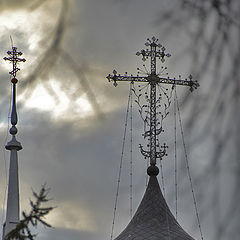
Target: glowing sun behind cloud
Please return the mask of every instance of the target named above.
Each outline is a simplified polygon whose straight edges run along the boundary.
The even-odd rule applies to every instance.
[[[12,12],[13,11],[6,11],[2,13],[1,12],[0,19],[0,33],[8,37],[12,34],[13,42],[14,44],[20,40],[24,40],[24,44],[28,47],[30,51],[36,50],[41,40],[41,36],[43,31],[43,24],[39,25],[39,18],[44,19],[44,13],[41,11],[36,11],[32,12],[21,10],[20,10]]]
[[[0,32],[4,36],[8,33],[7,37],[5,37],[4,42],[9,41],[9,36],[12,35],[13,41],[13,45],[16,45],[23,54],[24,58],[27,60],[26,64],[20,65],[21,71],[19,74],[19,79],[23,79],[26,77],[31,76],[33,68],[39,64],[38,58],[41,58],[44,51],[51,39],[47,42],[45,38],[52,36],[51,33],[55,28],[58,17],[59,11],[54,11],[45,8],[39,8],[38,11],[29,11],[25,10],[7,11],[2,12],[0,18],[1,25],[0,26]],[[74,119],[85,118],[94,115],[94,111],[91,104],[88,99],[87,94],[82,92],[73,98],[69,92],[65,91],[64,87],[60,80],[56,77],[53,79],[42,82],[39,75],[39,82],[28,86],[27,95],[24,88],[22,94],[17,97],[19,101],[21,101],[26,108],[31,109],[36,109],[50,115],[53,120],[62,120],[71,121]],[[9,72],[9,64],[1,61],[0,65]],[[40,18],[42,22],[38,22]],[[21,40],[21,44],[17,43]]]
[[[30,108],[36,109],[45,112],[49,112],[54,119],[58,119],[65,120],[68,118],[70,119],[74,117],[77,118],[82,118],[87,117],[93,114],[93,110],[91,105],[87,99],[86,94],[84,94],[77,99],[76,102],[72,102],[64,91],[61,90],[61,83],[54,80],[49,80],[49,84],[51,88],[52,94],[41,84],[37,85],[28,99],[25,99],[25,93],[19,97],[19,100],[24,102],[25,107]]]

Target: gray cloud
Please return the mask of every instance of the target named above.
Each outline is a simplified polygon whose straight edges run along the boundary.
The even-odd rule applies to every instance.
[[[131,1],[129,4],[110,0],[57,1],[49,0],[42,3],[35,1],[29,5],[29,1],[11,1],[5,2],[1,9],[16,11],[20,9],[24,9],[35,14],[42,11],[44,18],[39,20],[36,30],[42,34],[38,47],[30,52],[27,40],[27,36],[23,36],[22,29],[15,29],[16,35],[11,33],[15,44],[28,58],[23,71],[23,77],[18,84],[19,94],[26,92],[25,99],[18,103],[19,119],[19,130],[18,139],[22,142],[24,149],[19,153],[19,157],[22,205],[27,207],[31,192],[31,187],[38,189],[45,181],[51,189],[51,193],[54,199],[53,204],[57,206],[56,215],[62,218],[62,227],[58,220],[56,229],[48,230],[41,228],[37,230],[42,239],[107,239],[110,234],[116,183],[124,121],[125,107],[127,101],[128,85],[124,83],[115,88],[105,79],[106,75],[116,69],[120,73],[127,71],[131,73],[136,73],[136,67],[141,67],[141,61],[134,55],[137,51],[143,49],[146,38],[155,35],[161,39],[173,56],[175,50],[178,52],[186,38],[179,35],[168,41],[166,36],[162,35],[158,25],[154,25],[157,15],[166,1]],[[41,84],[54,99],[56,107],[61,100],[54,88],[48,81],[55,78],[69,99],[72,105],[57,118],[53,119],[51,112],[28,108],[24,104],[28,99],[37,85]],[[135,209],[144,191],[146,163],[139,154],[138,145],[140,134],[135,137],[135,187],[134,203]],[[116,233],[129,221],[129,215],[126,206],[128,202],[128,163],[125,163],[123,179],[121,187],[121,198],[119,209],[126,209],[118,212],[118,221],[116,225]],[[0,72],[1,86],[0,90],[1,108],[1,121],[6,123],[9,103],[9,83],[6,69],[1,67]],[[85,93],[96,113],[85,118],[81,118],[71,114],[75,109],[75,101]],[[190,232],[195,233],[189,220],[193,218],[187,201],[191,196],[186,195],[182,186],[181,192],[183,199],[184,225]],[[171,72],[184,74],[187,67],[184,60],[180,58],[181,62],[169,63]],[[1,38],[1,48],[4,56],[9,47],[9,32]],[[193,163],[194,173],[198,174],[205,161],[197,161]],[[93,226],[93,231],[83,229],[84,215]],[[174,209],[171,186],[175,185],[169,180],[169,193],[167,198]],[[64,216],[69,206],[76,208],[76,214],[70,213]],[[166,160],[166,175],[171,175],[170,166],[170,161]],[[186,179],[184,175],[180,180],[181,186],[186,185]],[[1,130],[1,135],[4,140],[6,125]],[[136,130],[142,130],[141,124],[136,123]],[[73,229],[63,228],[70,225],[75,225]],[[134,113],[135,122],[138,118],[138,114]],[[206,145],[200,145],[200,149],[205,149]],[[103,113],[105,118],[98,118]],[[78,214],[78,220],[73,223]],[[5,165],[2,157],[1,164]],[[80,230],[75,230],[78,225]],[[2,192],[5,186],[1,186]]]

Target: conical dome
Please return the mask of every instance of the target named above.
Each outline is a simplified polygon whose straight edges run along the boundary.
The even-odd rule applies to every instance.
[[[134,216],[128,225],[125,229],[115,240],[195,240],[185,232],[176,220],[169,208],[164,198],[162,193],[156,176],[150,176],[147,188],[144,196]]]

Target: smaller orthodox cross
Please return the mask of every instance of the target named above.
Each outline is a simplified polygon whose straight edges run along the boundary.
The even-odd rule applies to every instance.
[[[7,207],[6,216],[6,220],[3,227],[3,239],[10,231],[14,229],[19,222],[19,189],[18,166],[18,158],[17,151],[22,149],[21,143],[17,141],[15,136],[18,131],[16,127],[18,120],[17,116],[16,103],[16,85],[18,81],[16,77],[17,72],[20,70],[17,66],[18,62],[23,62],[27,61],[23,58],[19,58],[23,54],[20,52],[18,52],[16,47],[12,47],[12,51],[8,51],[7,53],[10,57],[4,57],[3,60],[12,62],[13,70],[9,73],[12,77],[11,81],[13,86],[12,106],[11,117],[11,122],[12,126],[9,131],[13,138],[6,144],[5,148],[10,151],[9,177],[8,184]]]
[[[12,78],[16,78],[16,73],[21,70],[18,68],[17,67],[17,63],[19,62],[23,62],[27,61],[23,58],[20,58],[18,57],[22,55],[22,52],[18,52],[16,47],[12,47],[12,51],[8,51],[7,54],[11,57],[6,57],[2,58],[6,61],[8,61],[12,62],[13,66],[13,70],[10,72],[8,73],[14,77]]]
[[[10,56],[2,58],[6,61],[8,61],[12,62],[13,70],[10,72],[8,73],[13,77],[11,80],[11,81],[13,85],[13,99],[12,106],[11,121],[12,127],[10,130],[10,134],[14,136],[17,132],[16,123],[17,125],[18,118],[17,120],[16,102],[16,85],[18,81],[16,77],[17,72],[21,70],[16,66],[19,62],[23,62],[27,61],[23,58],[20,58],[18,57],[22,55],[22,52],[18,52],[16,47],[12,47],[12,51],[8,51],[7,54]]]
[[[190,87],[191,92],[199,86],[198,81],[193,81],[191,75],[189,76],[189,80],[185,79],[185,80],[170,78],[169,77],[165,78],[157,74],[157,57],[164,63],[166,57],[170,57],[171,54],[165,53],[165,47],[158,43],[158,39],[152,36],[152,40],[148,39],[145,44],[148,48],[150,45],[150,49],[142,50],[136,53],[137,56],[142,56],[142,60],[144,61],[150,57],[150,64],[151,72],[147,76],[143,76],[135,75],[137,76],[129,75],[118,75],[115,69],[112,74],[108,74],[107,78],[109,82],[113,82],[114,86],[117,86],[117,82],[121,82],[125,81],[134,83],[135,82],[149,83],[150,87],[150,122],[149,131],[146,133],[149,137],[149,151],[144,151],[141,145],[140,150],[144,157],[150,158],[150,165],[153,166],[149,168],[148,173],[152,172],[151,174],[155,175],[159,174],[157,168],[155,167],[157,158],[163,159],[161,158],[166,154],[166,150],[167,146],[165,144],[162,146],[163,150],[157,151],[157,135],[159,134],[157,128],[157,117],[156,106],[157,104],[156,87],[159,84],[167,84],[187,86]]]

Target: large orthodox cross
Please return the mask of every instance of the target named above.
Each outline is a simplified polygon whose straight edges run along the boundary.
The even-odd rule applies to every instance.
[[[158,133],[157,124],[157,111],[156,113],[157,105],[157,93],[156,88],[158,84],[170,84],[174,86],[176,85],[189,86],[191,91],[192,91],[198,87],[199,85],[197,81],[193,81],[191,75],[189,76],[189,80],[185,79],[185,80],[170,78],[169,77],[165,78],[161,76],[157,72],[157,57],[163,62],[165,61],[165,57],[170,57],[171,54],[165,53],[165,47],[158,43],[158,39],[152,36],[152,39],[147,39],[147,42],[145,44],[148,48],[150,45],[150,49],[142,50],[136,53],[137,56],[142,56],[142,60],[144,61],[150,57],[150,64],[151,72],[147,76],[143,76],[135,75],[137,76],[129,75],[118,75],[115,69],[112,74],[108,74],[107,79],[111,82],[113,82],[114,86],[117,86],[117,82],[123,82],[125,81],[134,83],[135,82],[149,83],[150,87],[150,95],[149,99],[150,105],[149,130],[146,134],[149,138],[149,151],[142,150],[144,149],[140,145],[142,156],[150,158],[150,162],[151,166],[156,166],[156,159],[158,158],[162,159],[163,156],[166,155],[166,150],[167,146],[165,144],[162,146],[163,150],[157,151],[157,137]]]

